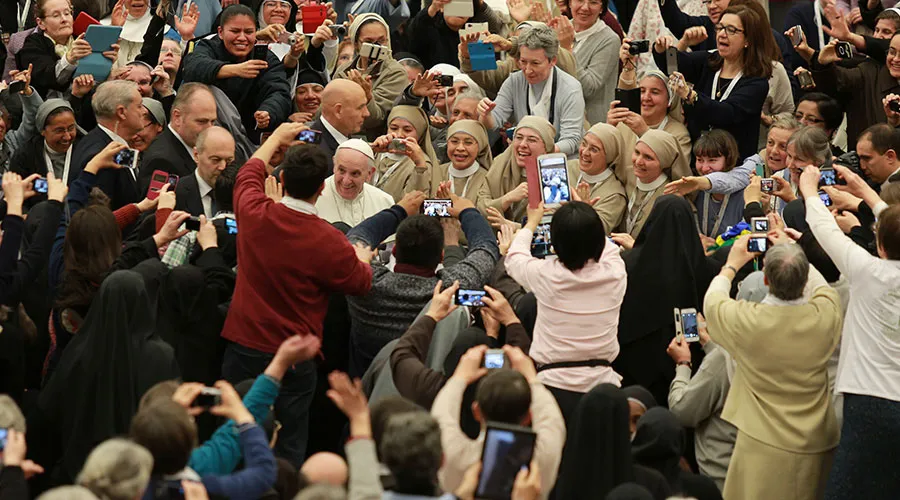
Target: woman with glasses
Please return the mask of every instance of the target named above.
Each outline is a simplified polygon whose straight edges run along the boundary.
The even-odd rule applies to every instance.
[[[836,133],[843,119],[844,111],[837,100],[823,93],[813,92],[802,95],[795,110],[794,117],[803,125],[822,129],[828,137],[829,141],[833,141]],[[833,155],[839,156],[845,153],[832,143],[831,147]]]
[[[707,52],[677,53],[678,71],[670,75],[670,82],[684,109],[685,121],[692,139],[696,141],[703,131],[719,128],[729,132],[737,139],[740,161],[756,153],[758,142],[760,116],[768,91],[768,79],[772,76],[773,68],[772,62],[776,52],[767,17],[761,7],[752,5],[728,7],[717,26],[716,44],[718,52],[712,54]],[[658,67],[666,67],[666,50],[670,42],[662,36],[655,44],[655,57]]]

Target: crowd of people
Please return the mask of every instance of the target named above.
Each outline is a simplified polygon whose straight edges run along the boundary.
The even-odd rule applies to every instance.
[[[504,5],[471,0],[6,0],[0,6],[0,170],[2,174],[0,282],[0,500],[48,499],[411,499],[616,500],[894,499],[900,492],[896,450],[900,444],[900,35],[900,11],[891,0],[800,0],[776,28],[766,0],[508,0]]]

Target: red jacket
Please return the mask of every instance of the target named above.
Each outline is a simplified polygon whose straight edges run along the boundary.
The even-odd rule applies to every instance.
[[[299,212],[268,198],[264,192],[265,165],[261,160],[251,159],[239,170],[234,193],[234,207],[239,229],[237,244],[238,268],[236,287],[222,334],[224,338],[249,348],[274,354],[284,339],[296,334],[313,334],[321,338],[330,292],[340,292],[350,295],[368,294],[372,281],[372,267],[359,261],[353,248],[343,233],[318,216]]]

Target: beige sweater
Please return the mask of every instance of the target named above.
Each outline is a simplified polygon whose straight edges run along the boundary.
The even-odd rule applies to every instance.
[[[590,198],[601,198],[592,205],[604,224],[607,235],[620,225],[623,219],[627,205],[627,198],[625,190],[621,182],[611,171],[610,175],[604,180],[594,184],[588,183],[591,187]],[[581,174],[578,160],[568,161],[567,167],[570,185],[574,188],[578,185]]]

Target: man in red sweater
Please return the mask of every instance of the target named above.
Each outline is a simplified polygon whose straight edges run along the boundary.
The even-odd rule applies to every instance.
[[[228,341],[223,364],[223,378],[234,384],[257,376],[263,372],[282,342],[293,335],[314,335],[321,338],[330,293],[338,292],[350,295],[362,295],[368,293],[372,283],[371,250],[352,247],[344,234],[316,215],[315,202],[322,192],[325,179],[329,173],[327,156],[317,147],[296,142],[296,137],[307,126],[291,122],[280,125],[239,171],[234,192],[234,209],[239,229],[237,242],[239,270],[235,290],[222,335]],[[316,384],[316,371],[312,360],[298,364],[284,376],[275,406],[275,416],[283,424],[275,452],[298,466],[303,463],[307,441],[309,408]],[[278,147],[292,145],[287,151],[279,174],[284,191],[284,198],[277,204],[265,194],[265,167]]]

